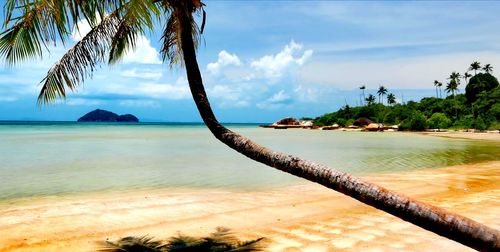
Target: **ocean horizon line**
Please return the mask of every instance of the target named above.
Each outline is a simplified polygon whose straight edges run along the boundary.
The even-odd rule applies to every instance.
[[[6,125],[11,124],[56,124],[69,124],[90,125],[94,124],[99,125],[157,125],[205,125],[204,122],[194,122],[172,121],[151,121],[129,122],[83,122],[64,120],[0,120],[0,124]],[[271,124],[271,122],[221,122],[221,124],[228,125],[256,125]]]

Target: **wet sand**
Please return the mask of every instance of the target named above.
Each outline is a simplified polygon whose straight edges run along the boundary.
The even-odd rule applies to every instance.
[[[234,192],[211,190],[155,190],[51,197],[19,200],[0,204],[0,251],[92,251],[98,248],[97,241],[114,240],[120,237],[150,235],[161,239],[180,233],[191,235],[206,235],[219,226],[231,228],[241,239],[266,237],[267,251],[471,251],[466,247],[424,230],[316,184],[306,184],[264,191]],[[416,171],[370,175],[363,177],[388,188],[399,191],[422,201],[440,206],[500,230],[500,161]]]
[[[482,132],[478,133],[474,132],[464,132],[454,131],[450,131],[448,132],[419,132],[418,134],[434,136],[440,137],[455,138],[463,139],[480,140],[496,141],[500,142],[500,133],[492,132]]]

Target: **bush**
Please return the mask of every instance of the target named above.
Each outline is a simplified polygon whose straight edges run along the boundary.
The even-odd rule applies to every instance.
[[[486,130],[486,128],[487,128],[485,123],[481,117],[479,117],[474,121],[474,125],[473,125],[475,129],[480,130]]]
[[[339,119],[338,119],[336,123],[340,126],[345,127],[347,122],[345,119],[341,118]]]
[[[429,127],[429,128],[438,129],[445,129],[449,127],[451,123],[451,119],[447,118],[445,114],[441,113],[434,113],[428,121],[427,119],[427,123]]]
[[[392,112],[387,113],[384,118],[383,121],[384,123],[391,124],[395,124],[397,123],[398,115],[395,113],[391,111]]]
[[[453,127],[457,129],[469,129],[474,127],[474,121],[475,121],[473,116],[471,115],[466,115],[461,119],[453,124]]]
[[[488,130],[500,130],[500,122],[493,122],[488,128]]]
[[[410,118],[403,120],[399,126],[399,130],[403,130],[424,131],[427,127],[426,119],[424,115],[423,114],[419,112],[415,112]]]
[[[353,125],[354,121],[354,119],[350,119],[346,121],[348,122],[345,123],[346,126],[350,126]]]
[[[414,113],[410,120],[410,129],[416,131],[423,131],[427,128],[425,115],[421,114],[423,113],[418,112]]]

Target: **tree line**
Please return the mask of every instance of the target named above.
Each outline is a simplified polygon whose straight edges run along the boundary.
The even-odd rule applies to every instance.
[[[323,126],[337,124],[344,126],[352,125],[356,119],[365,117],[375,122],[391,125],[399,125],[400,130],[424,130],[429,128],[436,129],[469,129],[473,128],[481,130],[489,129],[494,130],[500,129],[500,90],[497,78],[492,75],[493,67],[490,63],[483,66],[475,60],[463,75],[456,71],[451,73],[445,86],[446,97],[442,97],[442,82],[435,80],[433,85],[436,89],[436,97],[427,97],[418,101],[398,102],[394,94],[389,92],[382,84],[377,91],[378,99],[377,104],[375,95],[371,94],[365,96],[366,85],[362,85],[359,89],[361,90],[362,106],[353,107],[346,105],[335,112],[325,114],[314,119],[315,126]],[[459,88],[462,79],[466,84],[465,92],[461,94]],[[387,99],[384,105],[384,95]],[[469,71],[475,72],[473,76]]]

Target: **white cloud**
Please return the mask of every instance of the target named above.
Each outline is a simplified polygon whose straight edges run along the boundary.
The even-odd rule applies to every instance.
[[[245,95],[245,91],[243,87],[239,86],[220,85],[216,85],[206,90],[209,96],[210,97],[215,98],[219,102],[218,105],[225,108],[232,107],[246,107],[250,105],[250,102],[248,101],[249,97]]]
[[[75,106],[88,105],[86,106],[99,105],[103,104],[105,103],[101,100],[92,99],[80,98],[69,98],[66,102],[62,102],[66,104],[66,105]]]
[[[255,70],[261,72],[265,78],[271,78],[269,79],[280,78],[283,74],[286,69],[292,66],[301,66],[312,56],[313,52],[312,50],[307,50],[300,55],[304,45],[296,43],[292,40],[289,44],[285,46],[283,50],[278,53],[274,55],[267,55],[257,60],[251,62],[250,66]]]
[[[159,58],[159,54],[157,50],[152,46],[149,39],[142,35],[139,35],[135,41],[135,45],[136,45],[134,50],[128,49],[123,58],[123,63],[131,63],[154,64],[161,64],[162,62]],[[73,29],[71,37],[75,42],[81,40],[85,35],[91,31],[91,27],[87,20],[83,19],[78,21],[76,25]],[[96,19],[100,22],[100,18]]]
[[[76,42],[79,41],[87,34],[92,30],[92,28],[86,19],[81,19],[83,20],[79,20],[73,28],[73,30],[71,36],[72,40]],[[102,20],[101,19],[98,15],[97,21],[99,22]]]
[[[276,93],[264,101],[256,104],[257,107],[263,109],[275,109],[283,107],[290,104],[292,101],[292,97],[283,90],[280,90],[280,91]]]
[[[120,101],[119,105],[121,106],[132,107],[145,107],[156,108],[160,107],[160,103],[158,101],[148,100],[122,100],[124,101]]]
[[[207,66],[207,71],[212,74],[214,75],[218,75],[219,74],[222,67],[232,65],[236,66],[240,66],[241,64],[240,60],[236,54],[231,54],[224,50],[223,50],[218,54],[218,58],[216,62],[209,63]]]
[[[152,47],[150,41],[144,36],[140,35],[136,41],[136,46],[135,50],[130,50],[124,55],[123,60],[124,63],[132,63],[153,64],[162,64],[162,62],[159,58],[159,55],[156,49]]]
[[[139,69],[133,68],[135,69],[125,70],[120,73],[121,76],[126,77],[138,78],[147,79],[158,80],[162,77],[162,73],[161,71],[157,71],[150,69]]]
[[[156,99],[164,99],[177,100],[190,98],[190,92],[189,87],[185,78],[181,77],[173,84],[154,82],[128,83],[130,84],[120,83],[111,83],[107,85],[104,85],[94,92],[101,94],[109,95],[110,94],[117,95],[121,95],[135,97],[146,97]]]

